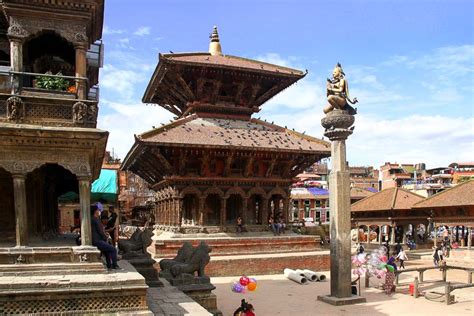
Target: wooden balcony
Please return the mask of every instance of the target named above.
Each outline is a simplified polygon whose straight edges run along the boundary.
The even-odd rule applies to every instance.
[[[94,97],[79,98],[87,94],[85,93],[92,90],[87,88],[87,79],[74,77],[28,73],[21,73],[6,71],[0,71],[0,123],[27,124],[46,126],[79,127],[95,128],[97,123],[98,102]],[[63,78],[72,84],[69,91],[58,90],[39,88],[34,85],[35,77],[45,76],[55,78]]]

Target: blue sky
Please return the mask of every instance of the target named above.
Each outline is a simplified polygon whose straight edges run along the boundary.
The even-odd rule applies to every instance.
[[[235,1],[133,0],[107,0],[105,10],[105,25],[103,38],[105,45],[105,64],[100,76],[101,92],[99,127],[110,131],[108,149],[113,150],[118,157],[123,158],[133,143],[133,134],[138,134],[173,117],[165,109],[141,104],[141,98],[158,60],[158,52],[207,51],[212,26],[217,24],[224,53],[266,61],[310,71],[308,76],[267,103],[257,115],[279,124],[291,127],[320,138],[323,132],[320,121],[325,100],[325,79],[330,76],[335,63],[341,62],[350,85],[351,96],[359,99],[355,133],[348,140],[348,158],[351,165],[382,165],[385,161],[409,163],[425,162],[430,167],[443,166],[455,161],[474,161],[474,2],[453,0],[439,1],[306,1],[291,0]]]

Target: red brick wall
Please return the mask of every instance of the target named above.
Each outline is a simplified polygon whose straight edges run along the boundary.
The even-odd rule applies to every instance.
[[[295,254],[294,256],[281,257],[273,258],[269,255],[268,258],[243,258],[223,260],[222,259],[216,260],[212,258],[205,271],[210,277],[225,276],[254,275],[275,274],[281,274],[285,268],[296,269],[307,269],[315,271],[327,271],[330,267],[330,263],[329,254],[299,255]]]

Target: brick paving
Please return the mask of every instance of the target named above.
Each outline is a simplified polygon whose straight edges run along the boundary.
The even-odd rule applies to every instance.
[[[218,277],[210,279],[217,289],[213,291],[217,296],[218,309],[222,311],[224,315],[232,315],[233,311],[240,305],[240,301],[243,297],[254,306],[256,315],[294,315],[303,316],[326,315],[356,315],[371,316],[402,315],[406,316],[413,315],[474,315],[474,288],[468,288],[452,292],[456,298],[456,303],[449,305],[442,303],[428,300],[422,297],[416,299],[408,294],[408,286],[418,274],[406,272],[400,278],[401,283],[397,288],[397,292],[389,296],[383,293],[378,287],[382,280],[371,278],[370,283],[371,288],[365,289],[363,279],[361,283],[362,295],[367,298],[367,303],[345,306],[334,306],[318,301],[316,296],[329,294],[330,282],[311,282],[306,285],[301,285],[287,279],[281,274],[256,276],[248,275],[257,278],[258,286],[256,291],[243,294],[233,293],[230,288],[233,281],[238,280],[239,276],[231,277]],[[421,287],[421,291],[431,291],[444,292],[444,283],[436,282],[441,279],[441,272],[437,270],[429,270],[425,272],[425,282]],[[467,279],[466,272],[458,270],[449,270],[446,281],[466,283]],[[406,263],[407,267],[414,266],[430,266],[430,261],[416,260],[411,260]],[[325,275],[329,278],[329,272]]]

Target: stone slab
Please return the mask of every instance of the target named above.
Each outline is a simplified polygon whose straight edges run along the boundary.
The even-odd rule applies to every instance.
[[[322,295],[324,296],[318,296],[317,298],[318,300],[335,306],[350,305],[362,303],[364,303],[367,301],[365,297],[358,296],[354,295],[350,297],[344,298],[339,298],[327,295]]]

